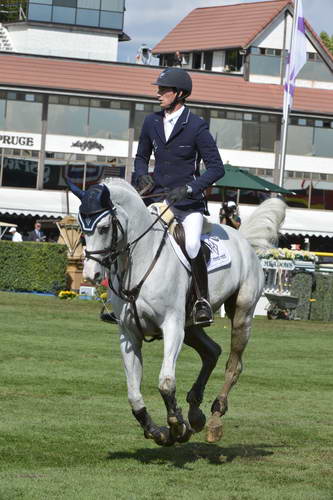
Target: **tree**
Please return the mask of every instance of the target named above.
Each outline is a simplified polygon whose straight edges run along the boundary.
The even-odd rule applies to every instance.
[[[322,41],[329,51],[333,54],[333,34],[331,37],[327,34],[328,33],[324,31],[320,33],[320,37]]]
[[[27,8],[27,0],[0,0],[0,22],[6,23],[7,22],[14,22],[23,20],[22,17],[22,13],[26,14]]]

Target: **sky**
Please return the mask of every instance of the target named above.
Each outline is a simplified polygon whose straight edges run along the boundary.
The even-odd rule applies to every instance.
[[[191,11],[196,8],[223,5],[229,5],[239,3],[249,3],[254,0],[163,0],[125,0],[126,6],[124,32],[131,37],[131,42],[120,42],[119,47],[118,60],[125,62],[135,62],[135,56],[139,47],[143,43],[152,48]],[[333,0],[303,0],[304,15],[307,20],[317,32],[326,31],[329,35],[333,35]],[[268,1],[266,0],[256,0],[259,1]]]

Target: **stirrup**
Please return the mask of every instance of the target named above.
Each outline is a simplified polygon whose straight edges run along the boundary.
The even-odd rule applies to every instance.
[[[213,314],[212,309],[210,303],[206,299],[202,297],[203,298],[197,299],[193,307],[192,314],[193,325],[209,326],[213,321]],[[200,319],[200,312],[201,314],[202,317]]]

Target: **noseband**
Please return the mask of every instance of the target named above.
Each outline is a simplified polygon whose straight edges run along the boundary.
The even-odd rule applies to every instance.
[[[124,233],[123,228],[116,215],[116,209],[111,210],[103,211],[97,221],[89,232],[92,233],[95,231],[97,223],[103,218],[111,213],[111,218],[112,234],[111,243],[110,247],[105,248],[100,250],[90,251],[86,250],[85,255],[87,259],[94,260],[102,266],[110,269],[112,265],[115,261],[121,252],[117,251],[118,239],[118,227],[123,237]],[[84,233],[88,233],[87,229],[84,226],[84,218],[79,213],[79,219],[82,230]],[[98,256],[102,258],[96,257]]]

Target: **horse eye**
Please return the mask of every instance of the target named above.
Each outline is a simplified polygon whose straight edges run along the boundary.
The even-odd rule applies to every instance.
[[[98,229],[99,234],[105,234],[108,230],[108,226],[103,226],[99,228]]]

